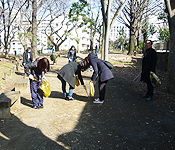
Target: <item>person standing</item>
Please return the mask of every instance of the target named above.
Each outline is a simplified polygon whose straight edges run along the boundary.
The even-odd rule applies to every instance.
[[[90,53],[84,60],[84,63],[86,63],[92,66],[94,71],[90,82],[94,82],[93,83],[97,80],[97,77],[99,77],[98,84],[99,94],[99,98],[95,99],[93,102],[93,103],[97,103],[101,104],[104,103],[105,95],[106,91],[106,87],[107,83],[109,80],[114,78],[114,77],[111,70],[106,66],[102,60],[97,57],[94,53]]]
[[[26,64],[27,64],[32,62],[33,60],[33,55],[30,47],[29,46],[25,52],[24,50],[23,57],[23,63],[22,63],[24,67]]]
[[[69,48],[68,57],[69,62],[75,62],[77,58],[76,54],[76,50],[75,46],[72,45],[70,49]]]
[[[82,79],[81,71],[84,71],[84,64],[80,62],[71,62],[65,65],[58,71],[58,75],[57,77],[62,83],[62,89],[64,96],[65,99],[68,100],[74,100],[73,96],[72,98],[73,92],[73,90],[75,87],[76,78],[75,75],[78,75],[78,77],[81,83],[82,86],[83,84],[85,89],[87,87],[84,84],[83,77]],[[69,95],[67,95],[66,90],[66,81],[69,85]]]
[[[144,99],[145,97],[147,101],[153,100],[153,87],[150,80],[150,71],[154,72],[155,74],[155,70],[157,62],[157,54],[156,52],[152,47],[153,42],[151,40],[147,40],[145,43],[146,52],[144,54],[142,60],[142,68],[141,77],[141,81],[145,82],[147,85],[147,92],[143,97]]]
[[[50,64],[48,59],[46,58],[38,58],[33,62],[29,63],[24,66],[25,72],[29,77],[30,81],[31,96],[32,98],[33,104],[33,108],[35,109],[39,109],[44,107],[43,104],[43,92],[40,87],[41,84],[43,80],[47,80],[46,76],[45,78],[45,73],[47,73],[50,69]]]
[[[98,51],[98,47],[96,43],[95,50],[95,54],[97,57]]]

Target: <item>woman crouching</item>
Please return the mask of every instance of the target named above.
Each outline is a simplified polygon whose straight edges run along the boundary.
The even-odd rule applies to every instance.
[[[67,100],[74,100],[73,96],[72,98],[73,92],[73,90],[75,87],[76,78],[75,75],[78,75],[78,77],[81,83],[82,86],[83,84],[85,89],[87,87],[84,84],[83,77],[82,79],[81,71],[84,71],[85,69],[83,62],[71,62],[67,64],[62,67],[58,72],[58,76],[57,76],[60,80],[62,83],[62,91],[64,95],[64,98]],[[69,85],[69,94],[66,93],[66,81]]]
[[[84,59],[84,63],[88,64],[92,66],[94,71],[92,76],[91,78],[91,82],[95,83],[97,79],[97,77],[99,77],[98,84],[99,94],[99,98],[96,99],[92,102],[95,103],[100,104],[104,103],[105,96],[106,90],[106,86],[108,81],[114,78],[114,77],[111,71],[104,63],[104,62],[95,55],[92,53],[91,53]]]
[[[40,88],[40,86],[43,80],[47,80],[45,76],[45,72],[46,74],[50,69],[50,64],[48,59],[46,58],[37,58],[35,61],[24,66],[25,72],[29,77],[30,81],[31,96],[32,96],[33,107],[34,109],[38,109],[43,108],[43,92]]]

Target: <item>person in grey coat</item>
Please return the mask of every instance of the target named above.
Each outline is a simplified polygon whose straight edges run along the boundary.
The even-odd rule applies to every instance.
[[[96,99],[92,102],[95,103],[101,103],[101,105],[104,101],[106,89],[107,82],[111,79],[115,78],[114,77],[111,70],[106,66],[102,60],[97,57],[94,53],[90,53],[84,60],[86,63],[92,66],[94,71],[92,76],[91,78],[91,82],[95,82],[97,79],[98,76],[99,78],[98,82],[99,94],[99,98]]]
[[[76,54],[76,50],[75,46],[71,46],[71,48],[69,50],[68,54],[68,58],[69,62],[73,62],[71,61],[75,62],[77,58]]]
[[[62,89],[64,96],[65,99],[68,100],[74,100],[73,96],[72,98],[73,92],[73,90],[75,87],[76,78],[75,75],[78,75],[78,77],[81,83],[82,86],[83,84],[85,89],[87,87],[84,84],[83,77],[82,79],[81,71],[84,71],[83,63],[75,62],[71,62],[67,64],[62,67],[58,72],[58,76],[57,76],[60,80],[62,83]],[[66,90],[66,81],[69,85],[69,95],[67,95]]]

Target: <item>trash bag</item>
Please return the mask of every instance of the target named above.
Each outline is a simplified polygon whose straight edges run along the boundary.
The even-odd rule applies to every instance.
[[[78,76],[76,74],[75,78],[76,76],[76,81],[75,85],[78,86],[80,85],[80,82]]]
[[[49,97],[51,93],[50,84],[48,81],[43,81],[41,85],[40,86],[41,90],[43,91],[45,96],[48,97]]]
[[[159,78],[154,72],[150,72],[150,79],[151,83],[154,88],[161,84],[161,82]]]
[[[94,82],[90,81],[89,83],[90,87],[90,96],[93,97],[94,97],[95,91],[95,87]]]

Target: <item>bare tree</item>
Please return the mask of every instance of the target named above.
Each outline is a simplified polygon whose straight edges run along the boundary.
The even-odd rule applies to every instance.
[[[110,18],[111,9],[115,1],[115,0],[114,1],[110,0],[106,1],[107,0],[101,0],[102,9],[103,21],[103,38],[102,55],[102,59],[107,60],[108,60],[108,54],[109,40],[110,28],[113,24],[116,19],[119,15],[122,10],[126,4],[128,0],[125,0],[123,3],[121,0],[119,6],[115,8],[114,14],[112,18],[112,22]]]
[[[3,41],[2,39],[1,43],[4,49],[3,48],[3,52],[5,52],[5,55],[7,58],[10,50],[10,44],[15,35],[16,32],[18,31],[19,23],[20,18],[17,17],[21,16],[19,14],[23,6],[27,7],[28,3],[28,0],[14,0],[16,1],[1,0],[0,3],[1,10],[1,14],[2,24],[0,25],[4,26],[1,28],[1,32],[3,33]]]
[[[22,26],[24,27],[22,28],[24,33],[20,33],[23,35],[23,40],[24,38],[25,40],[24,35],[30,38],[32,50],[35,58],[37,57],[37,44],[38,40],[37,35],[38,27],[43,21],[50,20],[51,24],[53,21],[52,15],[58,17],[60,13],[66,6],[67,0],[66,1],[58,0],[60,1],[54,0],[50,0],[48,1],[44,0],[36,1],[38,0],[34,0],[30,1],[30,4],[27,11],[25,9],[23,13],[24,15],[24,20],[29,22],[27,27]],[[45,31],[42,32],[45,33]]]
[[[165,2],[166,8],[168,15],[169,21],[170,37],[170,50],[169,54],[168,71],[168,79],[167,79],[168,81],[167,88],[169,92],[174,93],[175,93],[175,87],[174,89],[175,81],[175,44],[174,46],[175,40],[175,1],[173,0],[164,0]]]
[[[136,37],[141,35],[140,33],[142,26],[144,26],[145,23],[147,23],[149,17],[152,15],[158,14],[162,9],[162,7],[163,3],[161,1],[151,0],[129,0],[127,4],[123,10],[122,13],[123,11],[122,15],[118,18],[116,19],[120,22],[124,24],[130,29],[130,33],[129,48],[128,54],[132,54],[132,53],[134,49],[134,42],[136,42],[136,38],[141,39],[138,37]]]

